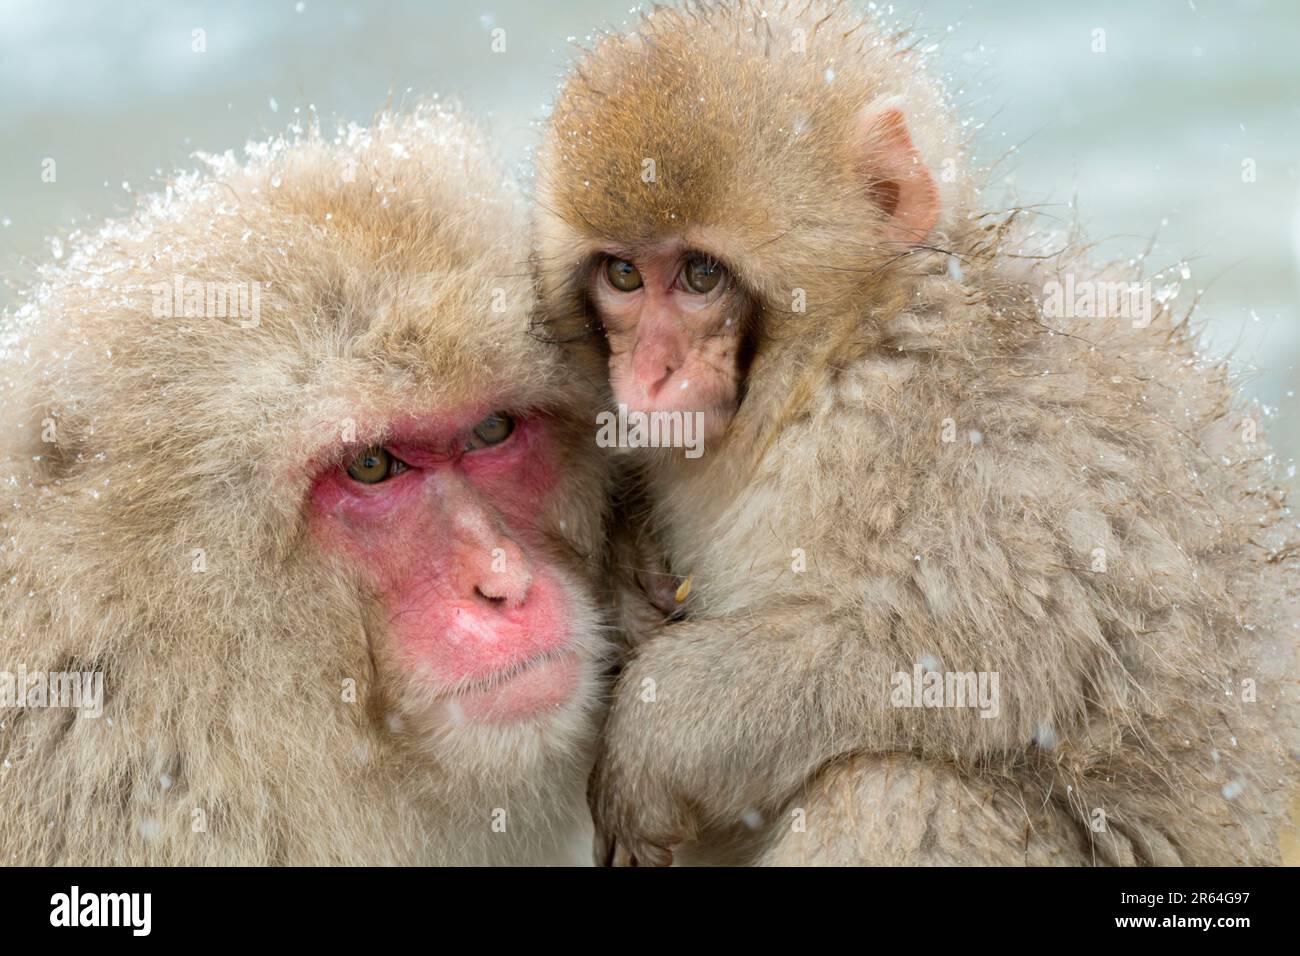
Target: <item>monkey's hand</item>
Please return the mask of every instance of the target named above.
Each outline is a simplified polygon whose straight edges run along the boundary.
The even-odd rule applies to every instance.
[[[614,567],[620,569],[613,595],[619,633],[630,646],[636,646],[651,636],[667,622],[681,616],[683,609],[677,597],[682,588],[682,581],[668,570],[661,549],[649,532],[638,534],[630,527],[617,527],[611,541],[611,557]]]
[[[674,786],[664,765],[672,753],[668,740],[661,740],[653,728],[656,706],[652,682],[647,685],[634,661],[622,675],[600,744],[598,755],[589,783],[588,795],[595,828],[595,861],[597,866],[667,866],[673,862],[673,849],[688,838],[693,830],[682,802],[675,797]]]
[[[654,865],[670,863],[673,849],[711,830],[759,820],[802,786],[817,769],[836,756],[868,749],[872,741],[855,729],[862,725],[863,694],[827,692],[841,673],[857,675],[861,687],[887,687],[892,658],[878,643],[863,641],[856,629],[841,629],[831,620],[818,620],[802,605],[739,618],[685,619],[659,628],[637,646],[616,684],[589,793],[597,835],[597,863]]]
[[[589,797],[595,828],[594,858],[597,866],[669,866],[673,861],[673,848],[682,841],[681,827],[669,822],[670,817],[662,817],[657,824],[636,805],[620,796],[619,785],[612,782],[617,776],[611,771],[605,754],[597,763],[590,781]]]

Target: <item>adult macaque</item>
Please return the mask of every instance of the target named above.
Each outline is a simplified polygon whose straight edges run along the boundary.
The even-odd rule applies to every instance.
[[[1216,364],[1197,359],[1187,328],[1163,305],[1149,317],[1105,306],[1063,318],[1049,306],[1055,282],[1134,278],[1090,271],[1076,247],[1058,251],[1014,216],[980,217],[942,99],[909,54],[841,4],[730,3],[655,10],[632,35],[602,38],[564,85],[540,159],[536,263],[554,334],[605,354],[613,398],[634,413],[702,414],[708,438],[702,459],[659,450],[639,458],[671,573],[690,581],[685,620],[646,635],[621,674],[591,788],[601,862],[666,864],[675,852],[775,862],[960,863],[1243,863],[1275,860],[1293,762],[1295,533],[1266,449]]]
[[[0,669],[11,675],[0,719],[0,851],[10,864],[142,864],[531,863],[587,859],[590,829],[584,800],[602,645],[593,587],[604,546],[605,470],[589,438],[590,395],[527,330],[531,299],[520,201],[475,133],[447,110],[427,108],[325,141],[316,135],[265,145],[244,165],[219,157],[210,174],[182,177],[130,218],[76,239],[9,324],[3,342],[3,466],[0,484]],[[87,690],[76,710],[52,689],[58,681]],[[65,676],[100,675],[103,700]]]

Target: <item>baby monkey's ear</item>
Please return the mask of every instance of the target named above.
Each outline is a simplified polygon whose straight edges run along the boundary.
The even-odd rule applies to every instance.
[[[902,110],[896,106],[881,107],[873,104],[859,115],[850,145],[855,172],[865,185],[872,200],[887,216],[886,241],[913,244],[921,242],[937,222],[941,211],[939,190],[926,161],[913,142]]]

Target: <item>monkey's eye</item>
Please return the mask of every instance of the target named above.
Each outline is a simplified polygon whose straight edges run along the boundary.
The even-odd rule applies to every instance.
[[[372,446],[356,456],[347,467],[347,473],[353,479],[364,484],[375,484],[380,483],[406,470],[406,464],[393,456],[381,446]]]
[[[608,280],[616,289],[625,292],[632,292],[642,287],[643,281],[638,269],[629,261],[616,258],[609,258],[606,263],[605,269]]]
[[[692,257],[687,261],[682,273],[682,281],[688,291],[698,294],[706,294],[713,291],[725,277],[726,271],[722,265],[710,256],[697,255]]]
[[[515,420],[505,412],[494,412],[481,421],[472,431],[471,436],[466,445],[466,450],[471,451],[500,444],[506,440],[512,433],[515,427]]]

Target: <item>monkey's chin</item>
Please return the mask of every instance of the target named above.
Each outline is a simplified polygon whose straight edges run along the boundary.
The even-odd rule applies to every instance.
[[[446,704],[452,718],[490,724],[505,725],[541,719],[567,706],[576,694],[582,674],[582,659],[576,651],[564,650],[543,655],[511,670],[508,674],[493,679],[485,685],[472,688],[458,695]]]

